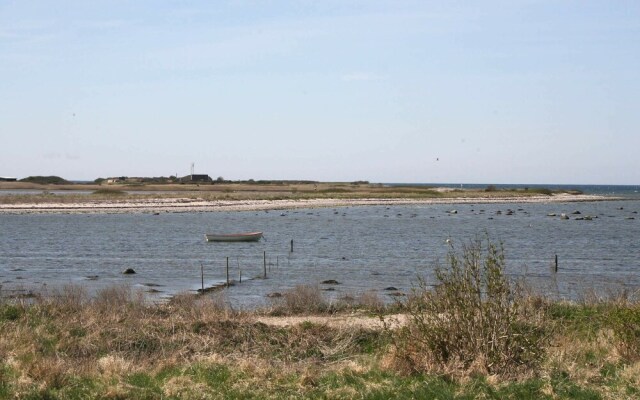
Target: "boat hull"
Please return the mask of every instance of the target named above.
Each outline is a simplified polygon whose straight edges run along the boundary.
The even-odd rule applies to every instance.
[[[207,242],[248,242],[257,241],[261,239],[264,233],[261,232],[248,232],[250,233],[227,234],[205,234],[205,238]]]

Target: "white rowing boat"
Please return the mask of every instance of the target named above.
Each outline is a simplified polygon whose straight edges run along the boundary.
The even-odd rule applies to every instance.
[[[263,236],[263,232],[249,232],[247,233],[225,234],[205,234],[206,242],[239,242],[258,241]]]

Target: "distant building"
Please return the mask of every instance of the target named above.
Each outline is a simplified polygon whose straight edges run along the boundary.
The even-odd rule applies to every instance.
[[[17,178],[9,177],[0,177],[0,182],[13,182],[17,181]]]
[[[196,174],[193,174],[180,178],[181,183],[209,183],[213,181],[209,175]]]
[[[124,177],[115,177],[107,178],[106,181],[107,184],[129,184],[144,183],[146,178],[138,177],[126,177],[122,176]]]

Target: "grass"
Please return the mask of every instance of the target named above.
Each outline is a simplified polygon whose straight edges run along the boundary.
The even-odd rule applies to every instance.
[[[127,194],[127,193],[121,190],[117,189],[112,189],[106,188],[108,189],[101,189],[95,190],[92,194],[92,196],[123,196]]]
[[[267,183],[222,183],[197,185],[163,184],[115,185],[81,184],[58,185],[16,182],[0,183],[0,188],[9,190],[24,189],[48,191],[63,190],[69,192],[63,195],[39,194],[16,194],[0,196],[0,204],[16,204],[79,203],[102,201],[121,201],[167,199],[208,200],[276,200],[333,199],[363,199],[367,198],[386,199],[447,199],[496,197],[503,198],[521,198],[553,194],[545,189],[526,190],[518,189],[483,190],[460,189],[440,191],[430,187],[420,186],[386,186],[378,184],[328,183],[291,183],[287,182]],[[123,189],[135,189],[136,193],[127,193]],[[76,191],[89,191],[91,194],[73,193]],[[552,192],[559,193],[563,191]]]
[[[215,308],[205,298],[179,299],[184,304],[149,305],[138,303],[134,296],[121,310],[102,307],[103,300],[90,302],[79,306],[61,299],[54,302],[40,300],[33,304],[2,304],[0,352],[3,361],[0,370],[0,398],[132,398],[136,399],[169,398],[334,398],[338,399],[429,398],[457,399],[466,398],[561,398],[597,399],[602,398],[633,398],[639,389],[638,364],[624,358],[602,362],[614,352],[614,338],[609,351],[599,353],[592,348],[604,345],[588,332],[578,344],[566,333],[588,329],[552,312],[548,312],[549,324],[557,325],[554,340],[545,346],[546,358],[532,371],[519,377],[503,378],[477,372],[457,377],[399,369],[396,365],[388,331],[331,328],[322,324],[303,323],[285,328],[256,323],[251,316]],[[580,314],[582,306],[564,304],[564,313]]]
[[[386,307],[370,293],[335,302],[327,301],[317,287],[301,286],[284,293],[269,309],[249,311],[229,310],[220,294],[198,296],[183,294],[161,304],[148,304],[143,295],[126,287],[111,287],[91,296],[80,286],[69,286],[32,299],[0,300],[0,398],[65,399],[110,398],[153,399],[250,398],[367,399],[410,398],[467,399],[631,399],[640,396],[640,305],[634,295],[625,293],[606,298],[585,297],[581,302],[554,301],[528,294],[503,275],[504,261],[501,247],[483,239],[451,252],[446,265],[439,268],[436,289],[423,285],[407,301]],[[390,322],[399,312],[406,316],[405,324],[369,329],[349,321],[352,316],[370,315]],[[283,325],[262,322],[264,317],[293,316],[303,322]],[[342,318],[346,322],[338,325],[303,318],[309,315]]]

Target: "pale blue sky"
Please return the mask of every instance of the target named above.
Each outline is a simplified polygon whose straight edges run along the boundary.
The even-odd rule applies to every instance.
[[[305,179],[329,181],[416,182],[640,184],[640,1],[343,1],[242,1],[81,0],[59,1],[0,0],[0,176],[58,175],[70,179],[94,179],[98,177],[187,175],[193,161],[197,172],[233,179]]]

